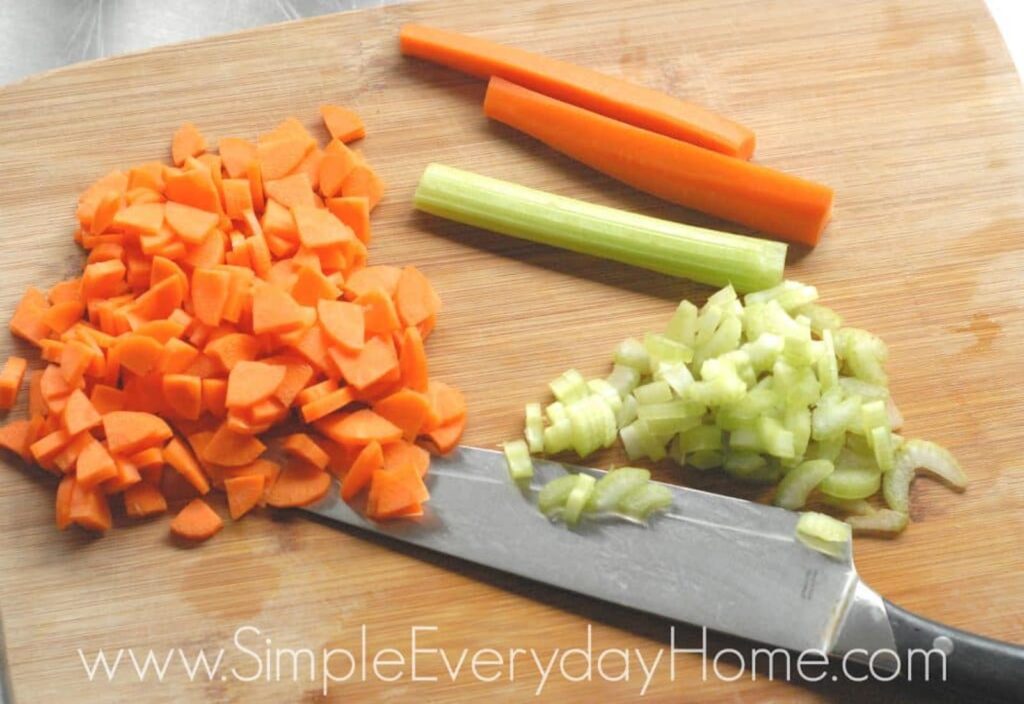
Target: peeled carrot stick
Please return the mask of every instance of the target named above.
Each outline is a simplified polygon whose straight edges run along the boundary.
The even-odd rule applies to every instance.
[[[831,213],[833,193],[828,187],[758,165],[725,156],[627,124],[541,94],[499,78],[493,78],[489,84],[484,105],[485,115],[536,138],[551,147],[625,183],[670,201],[806,245],[816,245]]]
[[[731,156],[748,160],[754,151],[755,136],[749,129],[698,105],[680,100],[667,94],[566,62],[474,37],[420,25],[406,24],[400,29],[400,44],[402,53],[431,61],[480,78],[501,77],[553,97],[628,123]]]

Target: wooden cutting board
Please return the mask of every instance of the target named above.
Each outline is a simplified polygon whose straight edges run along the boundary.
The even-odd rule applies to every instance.
[[[78,271],[82,255],[71,240],[76,193],[111,168],[167,156],[169,136],[182,120],[193,120],[213,140],[226,135],[253,136],[294,114],[322,136],[316,108],[325,101],[353,106],[368,124],[364,153],[389,183],[387,200],[374,215],[373,262],[418,264],[434,281],[447,306],[429,346],[433,373],[465,389],[472,415],[465,442],[489,447],[519,432],[523,403],[544,397],[546,380],[568,367],[602,375],[618,339],[663,325],[679,297],[703,300],[709,289],[619,265],[519,242],[419,215],[409,206],[414,185],[426,164],[437,161],[572,196],[687,222],[723,225],[632,191],[482,118],[483,83],[398,55],[398,25],[413,20],[463,30],[590,66],[709,105],[757,130],[757,161],[835,186],[836,216],[816,251],[792,251],[788,276],[813,283],[850,324],[876,330],[890,344],[892,387],[911,435],[939,440],[957,453],[972,482],[962,497],[927,479],[914,485],[912,527],[897,540],[857,539],[857,563],[866,580],[888,598],[923,615],[998,638],[1024,641],[1024,397],[1019,390],[1024,342],[1024,99],[1002,41],[981,2],[631,2],[587,2],[427,3],[316,18],[64,69],[0,90],[0,237],[4,245],[0,308],[5,320],[26,285],[47,286]],[[88,681],[76,650],[154,649],[162,660],[168,649],[229,648],[224,661],[244,677],[254,673],[253,656],[230,650],[236,628],[251,626],[240,638],[247,648],[360,648],[360,627],[367,628],[367,651],[393,646],[410,655],[410,628],[423,625],[420,647],[444,649],[454,667],[462,650],[535,648],[545,661],[556,648],[585,647],[590,623],[594,650],[638,648],[649,663],[668,644],[669,623],[447,560],[388,547],[293,515],[253,515],[196,549],[180,550],[168,542],[166,520],[112,532],[101,540],[52,528],[53,481],[5,456],[0,481],[0,602],[13,685],[18,702],[323,701],[319,681],[291,682],[287,657],[281,682],[189,681],[180,665],[171,665],[163,683],[140,684],[123,669],[112,684]],[[633,700],[644,683],[636,659],[627,682],[570,681],[556,671],[543,685],[535,667],[520,659],[513,681],[481,682],[465,669],[453,684],[436,654],[421,656],[418,673],[440,681],[383,683],[372,676],[332,686],[327,701],[522,701],[536,693],[550,701]],[[748,670],[735,684],[702,678],[698,656],[680,655],[673,682],[663,666],[646,693],[653,701],[829,701],[839,698],[909,701],[911,694],[878,685],[752,681]],[[731,482],[664,468],[660,477],[746,496],[751,492]],[[676,645],[699,647],[700,630],[682,626]],[[738,639],[712,636],[707,648],[750,648]],[[606,674],[621,674],[621,660],[608,656]],[[6,337],[0,352],[28,351]],[[581,663],[568,660],[569,675],[581,673]]]

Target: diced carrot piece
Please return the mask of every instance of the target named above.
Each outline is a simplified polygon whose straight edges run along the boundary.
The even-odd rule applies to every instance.
[[[413,441],[419,434],[431,410],[430,403],[425,395],[410,389],[402,389],[373,404],[374,412],[402,429],[404,438],[408,441]]]
[[[70,387],[77,387],[82,384],[84,375],[92,362],[94,351],[90,346],[78,340],[71,340],[65,344],[61,351],[60,366],[60,373]]]
[[[167,319],[171,313],[182,305],[187,287],[178,277],[174,276],[159,281],[138,297],[129,308],[128,315],[133,317],[138,321],[150,321]]]
[[[185,122],[173,135],[171,151],[173,163],[177,166],[182,166],[188,157],[196,157],[203,153],[207,146],[206,139],[192,122]]]
[[[128,189],[128,175],[116,170],[109,173],[91,185],[80,195],[76,212],[76,216],[81,225],[86,228],[90,226],[97,207],[102,198],[111,191],[123,193]]]
[[[340,245],[355,239],[353,232],[329,211],[309,205],[298,205],[291,208],[301,244],[306,247],[315,248],[329,247],[333,245]]]
[[[158,233],[163,225],[165,214],[164,203],[137,203],[119,210],[114,216],[111,224],[124,233],[141,235],[145,234],[150,235]]]
[[[367,515],[376,520],[396,517],[403,515],[418,514],[421,510],[421,504],[429,498],[429,493],[419,476],[411,468],[401,467],[395,470],[374,472],[367,504]]]
[[[119,457],[114,457],[117,473],[114,477],[103,482],[102,487],[106,494],[113,494],[122,492],[142,481],[138,468],[134,463],[127,459]]]
[[[163,448],[162,452],[164,461],[174,469],[202,495],[208,494],[210,487],[208,480],[192,452],[179,438],[175,437]]]
[[[205,346],[204,354],[214,360],[224,372],[229,372],[239,361],[248,360],[255,360],[260,353],[261,347],[259,340],[254,336],[241,333],[231,333],[218,338]]]
[[[296,403],[300,406],[305,405],[315,400],[322,398],[335,391],[339,388],[337,381],[331,377],[320,382],[305,388],[296,396]]]
[[[382,198],[384,190],[384,184],[373,170],[364,164],[357,164],[348,174],[342,184],[341,192],[344,197],[362,196],[367,198],[369,209],[375,208]]]
[[[27,360],[20,357],[12,356],[7,359],[0,373],[0,408],[9,409],[15,405],[27,367]]]
[[[220,325],[230,293],[232,278],[230,272],[217,268],[197,268],[193,270],[192,281],[192,298],[194,314],[199,321],[210,326]]]
[[[82,390],[76,389],[69,396],[63,412],[63,420],[64,426],[68,433],[73,436],[99,426],[102,422],[102,416]]]
[[[191,245],[198,245],[202,243],[218,224],[219,218],[216,212],[177,202],[169,201],[165,207],[165,214],[168,225],[182,240]]]
[[[298,267],[290,291],[296,302],[304,306],[316,306],[321,300],[333,301],[339,297],[342,292],[325,275],[313,267],[303,265]]]
[[[83,271],[82,282],[82,298],[87,301],[93,298],[110,298],[123,292],[125,287],[125,277],[127,270],[124,263],[118,259],[89,263]]]
[[[362,390],[394,371],[398,371],[398,360],[392,343],[379,337],[372,337],[367,341],[362,349],[354,353],[349,353],[336,348],[328,349],[333,362],[337,366],[345,380],[357,390]]]
[[[199,244],[188,248],[188,253],[182,261],[194,267],[208,267],[223,264],[225,260],[227,244],[225,234],[219,230],[214,229]]]
[[[220,426],[204,449],[202,459],[207,462],[227,466],[237,466],[249,464],[258,458],[266,448],[264,444],[252,435],[242,434],[232,431],[226,422]]]
[[[365,128],[360,118],[354,111],[340,106],[330,105],[321,105],[320,110],[324,124],[330,133],[332,137],[346,143],[352,141],[363,138],[365,134]]]
[[[314,423],[317,430],[330,439],[343,444],[363,445],[375,440],[383,444],[397,441],[401,439],[403,433],[401,429],[372,411],[368,409],[362,409],[349,414],[339,413],[324,418]]]
[[[356,298],[376,288],[384,290],[390,296],[394,296],[402,270],[397,267],[386,265],[377,265],[363,268],[348,277],[345,283],[345,288],[349,298]]]
[[[351,229],[357,238],[365,244],[369,244],[371,239],[369,217],[369,199],[364,196],[327,198],[325,202],[328,209],[342,222]]]
[[[286,370],[284,379],[274,392],[274,396],[285,408],[290,407],[297,396],[308,385],[314,374],[313,368],[298,359],[290,359],[282,363]]]
[[[440,301],[426,277],[414,267],[408,266],[402,269],[394,294],[396,306],[404,324],[408,326],[418,324],[437,312],[440,308]]]
[[[156,447],[152,447],[134,454],[130,457],[130,461],[134,464],[141,470],[147,470],[161,467],[165,464],[163,456],[163,452],[162,448]]]
[[[65,301],[54,304],[43,312],[41,320],[54,333],[61,334],[70,328],[76,323],[81,320],[85,310],[84,304],[80,301]]]
[[[66,398],[78,385],[73,385],[68,383],[63,375],[59,366],[51,364],[42,372],[40,383],[40,391],[44,400],[50,405],[53,400]]]
[[[187,170],[167,176],[165,192],[168,201],[172,201],[213,213],[221,213],[220,196],[209,170],[204,167]]]
[[[71,503],[74,490],[75,478],[73,474],[67,474],[61,480],[58,486],[56,497],[56,524],[58,529],[63,531],[72,523],[71,516]]]
[[[175,414],[183,418],[193,420],[198,419],[202,411],[202,380],[197,376],[182,374],[168,374],[163,377],[163,391],[164,401]]]
[[[252,330],[256,334],[289,332],[312,324],[311,315],[315,318],[315,312],[298,305],[289,294],[269,284],[258,283],[253,290]]]
[[[168,318],[147,321],[142,323],[135,328],[135,334],[152,338],[165,347],[164,356],[166,359],[166,346],[173,340],[181,343],[180,337],[184,334],[186,326],[179,322]],[[161,368],[165,360],[161,359]]]
[[[219,139],[218,146],[218,151],[221,157],[223,166],[230,179],[238,179],[245,176],[248,165],[257,158],[256,146],[244,139],[232,137]]]
[[[196,542],[202,542],[212,537],[223,528],[223,521],[211,507],[200,498],[194,499],[181,510],[170,523],[170,531],[177,537]]]
[[[230,515],[233,520],[238,520],[253,508],[262,500],[266,481],[266,477],[261,474],[251,474],[224,479],[224,485],[227,495]]]
[[[226,402],[228,408],[250,407],[270,397],[284,380],[287,370],[284,366],[252,361],[240,361],[231,369],[228,379]]]
[[[90,438],[78,456],[76,463],[76,479],[81,488],[88,489],[96,486],[102,482],[114,478],[118,474],[116,464],[108,451],[100,442]]]
[[[320,469],[325,469],[329,460],[329,455],[306,433],[295,433],[286,437],[282,443],[281,448],[286,454],[306,462]]]
[[[381,444],[375,440],[367,444],[358,455],[345,475],[341,485],[341,496],[343,500],[350,501],[365,487],[369,484],[374,473],[383,468],[383,454]]]
[[[167,510],[167,502],[160,490],[153,484],[143,481],[127,488],[124,492],[125,514],[132,518],[143,518],[162,513]]]
[[[357,155],[339,140],[333,139],[324,151],[324,156],[320,163],[319,186],[321,194],[326,198],[330,198],[340,193],[345,179],[359,162]]]
[[[261,222],[265,235],[277,237],[296,242],[298,241],[298,233],[292,211],[271,198],[267,203]]]
[[[89,399],[95,409],[101,416],[114,411],[124,410],[124,405],[125,401],[123,392],[119,389],[102,384],[96,384],[93,388]]]
[[[252,193],[248,179],[230,178],[224,180],[222,185],[224,193],[225,211],[228,217],[234,220],[241,220],[247,210],[253,210]]]
[[[428,366],[423,341],[419,331],[416,327],[410,327],[405,330],[401,343],[399,354],[399,365],[403,382],[410,388],[417,391],[424,392],[428,391]]]
[[[164,348],[157,340],[143,335],[131,334],[119,341],[115,347],[121,366],[138,375],[145,375],[159,368],[163,354]]]
[[[435,446],[440,454],[446,454],[452,450],[458,443],[465,428],[466,421],[465,414],[461,417],[456,419],[429,432],[426,436]]]
[[[401,326],[395,306],[390,296],[380,288],[368,291],[357,298],[354,302],[363,308],[366,332],[370,334],[387,334],[399,329]]]
[[[81,481],[76,479],[72,486],[70,504],[68,516],[71,522],[87,530],[102,532],[110,529],[112,525],[112,519],[107,498],[101,487],[97,486],[87,487]]]
[[[316,206],[313,189],[310,179],[306,173],[300,171],[278,179],[264,181],[265,196],[287,208],[302,207],[308,207],[312,208]]]
[[[30,448],[36,440],[31,421],[27,420],[14,420],[0,428],[0,446],[14,452],[26,461],[32,461],[33,455]]]
[[[313,399],[301,405],[301,413],[304,421],[308,423],[313,422],[344,408],[355,400],[350,387],[344,387],[330,392],[318,398]]]
[[[294,461],[285,466],[267,493],[266,500],[268,505],[280,508],[287,508],[304,506],[317,502],[325,496],[330,486],[331,480],[331,475],[321,469],[300,461]]]
[[[199,351],[191,345],[179,339],[173,338],[167,341],[164,346],[159,368],[160,373],[184,373],[196,360],[199,355]]]
[[[152,413],[133,411],[115,411],[103,415],[103,426],[110,452],[119,455],[128,456],[137,452],[162,443],[172,437],[172,431],[165,421]]]
[[[260,141],[257,146],[258,159],[265,180],[272,180],[279,179],[291,173],[313,147],[315,143],[311,138],[292,135],[285,135],[279,137]]]
[[[400,441],[383,446],[383,461],[385,470],[390,470],[405,466],[411,467],[421,477],[425,476],[429,468],[430,456],[428,452],[421,447],[410,442]]]
[[[52,286],[48,292],[48,298],[51,305],[77,301],[81,301],[81,278],[75,278],[68,280],[62,281]]]
[[[323,300],[318,302],[317,307],[319,322],[330,341],[351,352],[357,352],[363,348],[366,328],[365,323],[364,309],[362,305],[341,301],[329,301]]]
[[[37,345],[50,334],[50,329],[43,320],[48,306],[45,295],[37,289],[31,287],[26,290],[10,321],[9,326],[12,333]]]
[[[461,392],[456,388],[437,380],[430,380],[428,387],[428,397],[439,425],[446,425],[466,416],[466,402]]]
[[[303,173],[307,176],[314,192],[317,190],[319,185],[319,175],[321,162],[324,157],[324,151],[318,147],[314,146],[299,163],[292,172],[292,174]]]

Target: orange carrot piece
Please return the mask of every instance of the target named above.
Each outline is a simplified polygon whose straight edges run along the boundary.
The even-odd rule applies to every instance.
[[[259,335],[267,333],[282,333],[306,327],[313,322],[310,313],[315,320],[315,312],[301,306],[287,293],[269,284],[259,283],[253,289],[252,329],[255,334]]]
[[[363,197],[367,198],[369,210],[374,209],[383,197],[384,185],[380,178],[371,168],[364,164],[357,164],[344,179],[341,190],[343,197]]]
[[[200,168],[192,168],[176,174],[169,175],[166,179],[165,195],[169,201],[177,202],[210,212],[219,214],[221,209],[219,192],[208,169],[200,165]]]
[[[496,78],[490,82],[485,103],[485,113],[608,175],[661,198],[803,244],[813,246],[817,243],[831,213],[833,193],[830,188],[804,179],[720,154],[600,115]]]
[[[299,393],[307,387],[314,374],[312,367],[298,359],[289,360],[283,365],[286,369],[284,378],[273,394],[275,399],[285,408],[290,407]]]
[[[365,137],[365,128],[363,122],[354,111],[340,106],[332,105],[321,105],[320,111],[324,124],[333,138],[346,143]]]
[[[174,469],[201,495],[207,494],[210,490],[209,482],[194,454],[182,441],[175,436],[162,450],[163,461]]]
[[[348,197],[329,197],[324,201],[327,208],[343,223],[350,228],[358,239],[365,244],[369,244],[371,239],[369,217],[370,206],[368,197],[363,196],[352,196]]]
[[[86,371],[90,366],[92,362],[94,351],[90,346],[78,340],[71,340],[65,344],[61,351],[60,364],[60,373],[68,384],[73,387],[81,386]]]
[[[163,395],[164,401],[173,413],[183,418],[193,420],[198,419],[202,411],[202,380],[198,376],[183,374],[167,374],[162,378]]]
[[[184,333],[187,326],[170,318],[163,318],[144,322],[137,326],[135,330],[135,334],[152,338],[164,346],[164,356],[166,359],[166,347],[173,339],[177,342],[183,342],[179,339]],[[165,359],[161,359],[161,368],[165,360]]]
[[[266,140],[261,139],[257,146],[258,159],[265,181],[280,179],[292,172],[316,143],[311,138],[294,135],[284,135],[279,137]]]
[[[303,173],[307,176],[312,188],[315,193],[319,186],[319,175],[321,163],[325,152],[318,147],[314,146],[291,172],[293,174]]]
[[[114,459],[103,445],[94,439],[90,439],[85,445],[78,456],[75,464],[76,468],[76,480],[80,487],[84,489],[92,488],[105,481],[116,477],[118,473]]]
[[[267,201],[261,222],[261,225],[265,235],[281,238],[285,240],[298,242],[298,234],[294,218],[290,210],[275,200],[271,199]]]
[[[110,452],[124,457],[162,443],[172,437],[171,429],[161,418],[151,413],[135,411],[114,411],[103,416],[103,426]]]
[[[28,462],[33,460],[33,455],[30,448],[36,440],[31,421],[27,420],[14,420],[0,428],[0,446],[18,454],[22,459]]]
[[[229,137],[218,140],[218,150],[224,168],[230,179],[238,179],[245,176],[248,165],[257,158],[256,146],[250,142],[240,138]]]
[[[162,513],[167,510],[167,502],[160,490],[153,484],[143,481],[128,487],[124,492],[125,514],[132,518],[143,518]]]
[[[102,488],[98,486],[87,487],[83,485],[81,481],[76,479],[72,486],[70,502],[67,516],[70,521],[87,530],[102,532],[110,529],[112,525],[112,519],[107,498]]]
[[[204,354],[211,358],[225,372],[229,372],[239,361],[248,360],[255,360],[261,349],[260,342],[256,337],[242,333],[231,333],[218,338],[205,346]]]
[[[250,407],[270,397],[284,380],[287,370],[284,366],[252,361],[239,361],[230,372],[228,379],[226,402],[228,408]]]
[[[54,333],[61,334],[70,328],[76,323],[81,320],[86,306],[80,301],[74,300],[55,303],[43,312],[41,320]]]
[[[110,298],[123,292],[125,287],[125,277],[127,270],[125,264],[118,259],[90,263],[84,269],[82,279],[82,298],[87,301],[93,298]],[[12,318],[12,331],[19,334],[14,328],[14,321]]]
[[[350,387],[344,387],[330,392],[318,398],[312,399],[301,405],[301,412],[303,420],[308,424],[344,408],[355,400]]]
[[[369,484],[374,473],[383,468],[383,454],[381,444],[375,440],[367,444],[358,455],[345,475],[341,485],[341,496],[343,500],[350,501],[365,487]]]
[[[128,307],[129,322],[162,320],[168,318],[174,310],[178,309],[182,304],[186,293],[187,285],[178,276],[172,276],[159,281],[139,296],[132,305]]]
[[[295,433],[286,437],[282,443],[281,448],[286,454],[306,462],[320,469],[325,469],[329,460],[329,455],[306,433]]]
[[[321,469],[297,460],[288,464],[284,467],[266,495],[266,501],[268,505],[280,508],[288,508],[304,506],[317,502],[325,496],[330,486],[331,480],[331,475]]]
[[[419,475],[411,468],[403,466],[393,470],[375,472],[372,479],[367,505],[367,515],[376,520],[397,517],[401,515],[414,515],[421,512],[421,504],[429,499],[429,494]]]
[[[362,390],[398,369],[398,360],[392,343],[379,337],[371,337],[364,345],[362,349],[354,353],[348,353],[334,347],[328,350],[333,362],[337,366],[345,380],[357,390]]]
[[[205,502],[199,498],[195,498],[180,511],[170,523],[170,531],[177,537],[196,542],[202,542],[212,537],[223,528],[223,521],[215,511]]]
[[[428,280],[416,267],[406,266],[402,270],[394,291],[395,304],[402,321],[406,326],[417,325],[439,311],[441,302]]]
[[[137,467],[134,463],[127,459],[119,457],[114,457],[115,464],[117,472],[115,476],[103,482],[102,487],[107,495],[120,493],[142,481],[141,475]]]
[[[216,268],[197,267],[193,272],[192,279],[192,301],[194,313],[197,319],[206,325],[215,326],[219,325],[224,313],[230,293],[232,278],[230,272]]]
[[[58,365],[51,364],[42,372],[40,382],[40,391],[44,400],[50,405],[53,400],[66,398],[79,385],[72,385],[67,382]]]
[[[168,225],[185,242],[192,245],[197,245],[202,243],[217,225],[219,219],[216,212],[177,202],[169,201],[165,207],[165,214]]]
[[[90,225],[100,200],[111,191],[123,193],[128,189],[128,175],[116,170],[109,173],[91,185],[79,196],[76,216],[79,222],[83,227],[88,228]]]
[[[256,475],[264,478],[263,496],[260,498],[259,505],[264,505],[264,500],[268,491],[274,484],[281,471],[281,467],[278,463],[263,459],[258,459],[247,465],[232,467],[224,467],[218,468],[221,474],[222,484],[231,478]]]
[[[412,442],[419,434],[431,410],[431,405],[425,394],[409,389],[402,389],[374,403],[372,407],[374,412],[402,429],[405,440]]]
[[[425,476],[429,468],[430,456],[428,452],[421,447],[410,442],[400,441],[383,446],[383,469],[388,470],[397,469],[404,466],[410,467],[421,477]]]
[[[430,380],[428,387],[428,397],[433,408],[439,425],[444,425],[466,416],[466,402],[461,392],[456,388],[437,380]]]
[[[440,454],[446,454],[452,450],[456,446],[464,431],[466,422],[466,417],[464,415],[427,433],[426,437],[434,444]]]
[[[73,474],[67,474],[61,480],[58,486],[56,497],[56,524],[58,529],[63,531],[72,523],[71,516],[71,503],[74,490],[75,478]]]
[[[30,287],[26,291],[18,305],[9,323],[9,328],[13,334],[37,345],[50,334],[50,329],[44,322],[43,317],[48,307],[45,295],[37,289]]]
[[[363,305],[341,301],[332,301],[322,300],[317,303],[317,310],[319,322],[324,332],[331,342],[350,352],[357,352],[364,347],[366,328]]]
[[[742,159],[749,159],[755,147],[755,136],[749,129],[695,104],[682,101],[667,94],[583,67],[479,38],[419,25],[407,24],[400,29],[401,50],[405,54],[436,62],[467,74],[483,78],[497,76],[539,92],[615,119],[711,150]]]
[[[401,372],[401,377],[406,386],[416,391],[424,392],[428,391],[428,364],[422,337],[417,327],[408,327],[405,331],[401,342],[399,354],[399,365]]]
[[[222,185],[224,196],[225,212],[228,217],[234,220],[239,220],[243,219],[245,211],[254,209],[251,186],[248,179],[236,178],[223,179]]]
[[[163,456],[163,450],[159,447],[152,447],[134,454],[130,457],[130,461],[134,464],[141,470],[147,470],[156,467],[161,467],[165,464]]]
[[[216,431],[202,452],[202,459],[207,462],[227,466],[237,466],[249,464],[258,458],[266,448],[264,444],[252,435],[242,434],[232,431],[226,422]]]
[[[312,249],[344,244],[356,238],[353,232],[330,212],[313,206],[300,205],[292,208],[292,212],[301,244]]]
[[[174,133],[172,141],[172,162],[179,167],[183,165],[188,157],[196,157],[205,152],[207,145],[205,138],[194,124],[186,122]]]
[[[119,341],[115,347],[121,366],[139,375],[145,375],[158,368],[163,355],[164,346],[154,339],[143,335],[131,334]]]
[[[81,278],[76,278],[59,282],[51,287],[47,295],[51,305],[75,301],[81,301]]]
[[[117,211],[112,221],[111,225],[128,234],[153,235],[160,231],[164,221],[165,213],[164,203],[137,203]]]
[[[357,298],[354,302],[363,308],[366,333],[373,335],[386,335],[399,329],[401,325],[396,308],[390,296],[380,289],[372,289]]]
[[[319,182],[320,193],[326,198],[332,198],[340,193],[345,180],[360,160],[357,154],[344,145],[340,140],[333,139],[324,151],[324,155],[320,163]]]
[[[219,418],[223,417],[226,413],[226,405],[227,383],[226,379],[208,378],[204,378],[201,383],[202,385],[202,403],[203,409],[212,415]]]
[[[375,288],[383,289],[389,296],[394,296],[402,270],[397,267],[386,265],[376,265],[361,269],[348,277],[345,283],[345,288],[349,298],[355,298]]]
[[[27,367],[27,360],[20,357],[12,356],[7,359],[0,373],[0,408],[9,409],[15,405]]]
[[[298,172],[279,179],[265,181],[263,185],[266,197],[278,203],[287,208],[293,208],[297,206],[308,207],[315,207],[315,201],[313,187],[307,174],[303,172]]]
[[[224,485],[228,499],[229,513],[232,519],[237,521],[258,504],[262,500],[265,487],[266,477],[261,474],[250,474],[224,479]]]
[[[330,439],[342,444],[363,445],[375,440],[383,445],[400,440],[402,436],[401,429],[372,411],[368,409],[362,409],[349,414],[339,413],[325,417],[314,424],[318,431]]]
[[[101,425],[102,421],[102,416],[82,390],[76,389],[69,396],[63,411],[63,422],[66,431],[73,436]]]

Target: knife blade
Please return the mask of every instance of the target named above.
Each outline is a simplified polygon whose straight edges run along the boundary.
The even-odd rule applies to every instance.
[[[430,510],[420,519],[377,523],[367,519],[332,491],[320,502],[304,509],[321,517],[434,551],[623,606],[796,651],[815,651],[872,663],[876,668],[899,672],[908,662],[901,648],[915,646],[956,655],[964,675],[976,680],[979,666],[989,676],[986,685],[995,694],[1024,692],[1024,649],[963,632],[919,618],[886,601],[859,578],[849,546],[837,560],[806,547],[795,536],[797,513],[726,496],[672,485],[673,507],[646,526],[620,522],[587,522],[573,530],[552,524],[509,478],[503,453],[463,446],[444,457],[432,459],[428,483],[431,495]],[[602,475],[602,471],[535,459],[531,492],[568,471]]]

